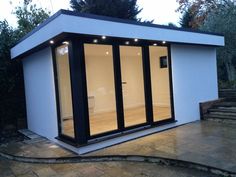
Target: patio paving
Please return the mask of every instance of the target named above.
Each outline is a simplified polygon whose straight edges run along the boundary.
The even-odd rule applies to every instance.
[[[105,155],[118,154],[129,155],[133,154],[142,155],[158,156],[162,157],[171,158],[188,161],[199,163],[206,165],[231,171],[236,172],[236,124],[219,123],[212,121],[198,121],[193,123],[192,123],[172,129],[131,141],[107,148],[88,154],[89,155]]]
[[[90,153],[85,156],[95,155],[137,155],[158,156],[183,160],[199,163],[227,170],[236,172],[236,124],[224,124],[208,121],[199,121],[179,127],[141,138],[114,146]],[[161,176],[170,177],[174,176],[183,177],[195,177],[201,176],[208,177],[215,176],[198,170],[155,164],[127,162],[108,162],[96,163],[70,164],[37,164],[23,163],[11,161],[0,158],[0,177],[8,177],[15,176],[19,177],[36,176],[63,176],[67,177],[72,176],[135,176]],[[22,142],[12,143],[5,145],[0,145],[0,151],[20,156],[35,157],[68,157],[75,156],[75,154],[58,146],[44,138],[38,141],[27,140]]]
[[[215,175],[208,174],[197,170],[176,167],[164,166],[159,165],[155,164],[137,163],[125,162],[96,163],[74,164],[52,164],[48,165],[42,164],[34,164],[22,163],[5,160],[0,158],[0,176],[3,177],[118,177],[116,176],[131,177],[133,176],[138,177],[190,177],[215,177]]]

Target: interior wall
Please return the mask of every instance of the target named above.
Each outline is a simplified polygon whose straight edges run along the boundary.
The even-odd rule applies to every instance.
[[[54,81],[53,64],[52,59],[51,48],[46,48],[29,56],[23,59],[24,82],[25,86],[25,90],[27,113],[27,121],[29,130],[30,130],[38,134],[46,137],[50,139],[54,139],[58,135],[57,116],[56,104],[55,91]]]
[[[174,100],[175,115],[176,119],[180,124],[200,119],[199,103],[211,100],[218,99],[217,71],[216,60],[216,51],[215,47],[194,46],[188,45],[175,45],[171,45],[172,67],[173,90]]]
[[[116,107],[115,96],[114,75],[113,66],[112,47],[108,45],[96,45],[94,48],[94,45],[90,45],[86,44],[85,51],[86,63],[85,61],[86,66],[87,88],[88,90],[89,104],[94,104],[94,107],[93,105],[89,105],[90,108],[93,107],[93,113],[98,113],[114,111]],[[94,102],[91,98],[93,99],[94,97]],[[108,52],[107,54],[105,53]]]
[[[160,57],[163,56],[168,56],[168,52],[167,47],[160,47],[150,46],[149,49],[150,54],[151,76],[152,86],[152,90],[156,90],[154,91],[152,91],[152,98],[154,106],[170,106],[170,97],[169,78],[169,68],[160,68]]]
[[[94,109],[94,113],[99,113],[106,112],[115,111],[116,103],[114,98],[115,94],[114,81],[114,75],[113,66],[112,51],[113,50],[109,49],[109,55],[104,55],[108,49],[105,50],[103,46],[97,46],[97,49],[93,47],[93,51],[89,52],[90,50],[88,47],[86,54],[86,71],[87,83],[89,80],[89,84],[87,84],[88,93],[89,93],[88,97],[94,97],[95,104]],[[123,95],[125,98],[124,106],[127,108],[131,108],[144,105],[144,96],[142,60],[137,60],[137,55],[140,59],[141,55],[139,50],[134,52],[136,56],[132,55],[133,51],[129,54],[126,50],[121,57],[122,58],[123,56],[128,57],[128,60],[124,60],[121,65],[123,73],[122,78],[122,82],[126,82],[128,84],[123,84]],[[136,71],[140,71],[141,69],[141,73]],[[143,95],[140,94],[140,92],[143,93]]]
[[[123,101],[124,106],[126,109],[143,106],[145,105],[144,88],[143,71],[142,56],[142,52],[141,47],[135,47],[121,46],[120,48],[121,68],[122,81]]]
[[[102,55],[101,50],[105,52],[104,48],[99,47],[100,51],[96,51],[95,48],[91,52],[87,52],[86,57],[86,70],[88,81],[89,79],[88,90],[89,94],[88,97],[94,97],[95,102],[94,113],[113,111],[115,107],[114,92],[114,79],[113,62],[111,58],[111,50],[109,51],[109,55]],[[139,106],[143,106],[145,101],[144,96],[143,74],[141,50],[139,48],[135,48],[130,51],[126,50],[121,52],[121,56],[122,82],[126,82],[122,85],[123,95],[125,98],[124,104],[126,108],[131,108]],[[159,56],[167,56],[167,47],[155,47],[157,48],[150,47],[150,57],[155,59],[150,60],[151,67],[153,65],[158,69],[151,70],[152,74],[152,85],[155,90],[153,97],[153,101],[156,106],[169,106],[170,104],[169,79],[168,68],[160,68],[160,63]],[[127,58],[123,60],[122,58]]]
[[[87,84],[89,93],[88,97],[94,97],[94,104],[95,102],[94,109],[94,113],[104,112],[109,111],[115,111],[114,109],[116,106],[114,98],[115,93],[114,86],[114,72],[112,67],[111,69],[111,64],[110,57],[108,56],[101,57],[101,56],[94,57],[88,56],[86,59],[86,68],[87,78],[90,82],[91,83]],[[100,84],[102,83],[103,85]]]

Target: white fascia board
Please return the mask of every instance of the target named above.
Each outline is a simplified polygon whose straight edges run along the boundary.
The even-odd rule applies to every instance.
[[[205,45],[224,46],[224,36],[223,36],[185,31],[169,29],[154,27],[131,24],[118,22],[109,21],[84,17],[77,16],[71,15],[61,14],[47,24],[11,49],[11,57],[14,58],[53,38],[57,35],[64,32],[73,33],[83,34],[98,35],[104,35],[112,37],[129,38],[135,38],[147,40],[151,40],[164,41],[176,43],[194,44]]]
[[[224,46],[224,37],[216,35],[200,33],[185,31],[180,31],[171,29],[167,29],[154,27],[145,26],[130,24],[116,22],[94,19],[75,16],[64,15],[63,13],[62,18],[63,21],[70,21],[70,25],[65,25],[64,30],[67,32],[84,34],[99,35],[105,35],[113,37],[130,38],[135,38],[149,40],[165,41],[172,42],[181,43],[194,44],[207,45]]]
[[[57,18],[56,18],[47,24],[31,35],[19,43],[11,49],[11,58],[13,59],[26,52],[51,39],[59,34],[63,32],[63,25],[65,25],[65,23],[61,20],[60,16]]]

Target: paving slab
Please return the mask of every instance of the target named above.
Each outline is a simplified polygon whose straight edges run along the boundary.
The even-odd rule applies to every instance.
[[[35,141],[35,139],[32,139],[32,143],[31,140],[25,140],[21,142],[12,142],[6,145],[0,145],[0,151],[3,152],[10,154],[19,156],[34,157],[66,157],[73,156],[77,155],[73,153],[72,152],[65,149],[46,139],[39,141]]]

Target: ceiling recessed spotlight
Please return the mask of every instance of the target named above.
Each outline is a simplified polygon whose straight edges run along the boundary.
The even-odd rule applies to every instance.
[[[126,41],[125,44],[128,45],[131,43],[128,41]]]
[[[138,51],[137,55],[140,56],[140,53]]]
[[[138,39],[136,38],[133,40],[136,42],[138,42]]]
[[[154,43],[153,46],[157,46],[157,43]]]
[[[98,43],[98,41],[99,40],[95,39],[94,38],[93,43]]]
[[[106,51],[106,55],[109,55],[109,53],[110,52]]]
[[[69,42],[68,41],[64,41],[63,44],[65,45],[69,45]]]
[[[102,36],[102,39],[105,40],[106,38],[106,36]]]
[[[165,41],[161,42],[164,44],[167,42]]]
[[[54,41],[52,40],[49,41],[50,44],[54,44]]]

